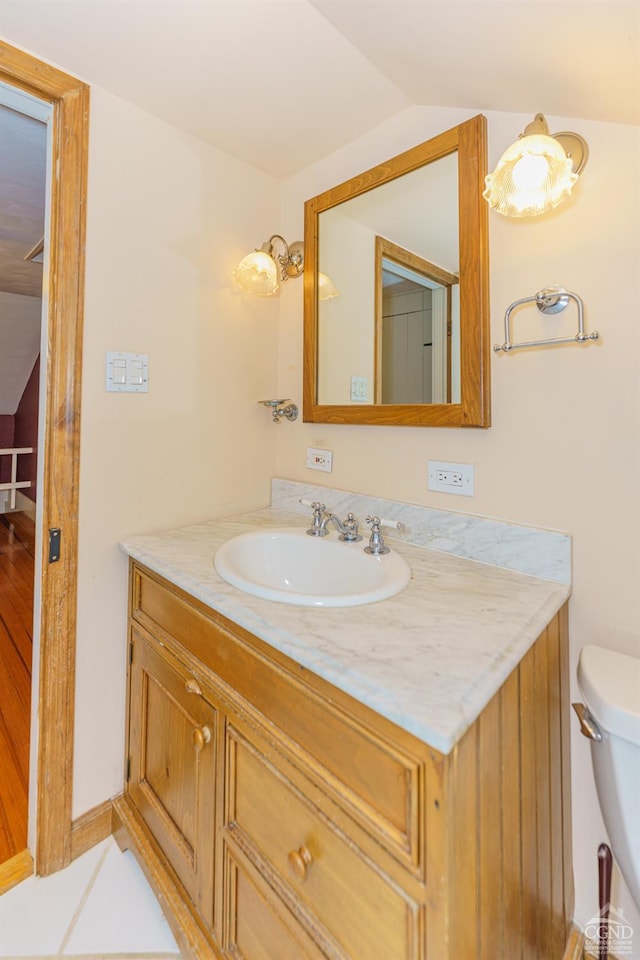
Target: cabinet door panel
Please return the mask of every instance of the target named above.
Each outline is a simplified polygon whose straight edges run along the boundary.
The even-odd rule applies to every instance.
[[[133,657],[130,676],[130,773],[128,793],[183,884],[210,923],[213,911],[214,815],[217,727],[217,711],[200,696],[187,692],[186,676],[134,631],[133,638]]]

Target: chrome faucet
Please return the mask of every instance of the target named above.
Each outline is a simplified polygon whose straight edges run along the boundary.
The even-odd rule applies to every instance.
[[[398,521],[391,520],[384,518],[382,519],[376,516],[367,516],[364,521],[371,526],[371,532],[368,546],[364,548],[366,553],[376,556],[384,555],[390,553],[390,548],[385,545],[383,536],[381,532],[381,526],[385,526],[392,527],[398,530],[405,530],[405,525]]]
[[[339,532],[339,539],[344,542],[354,542],[361,541],[362,537],[358,532],[358,524],[352,512],[348,513],[344,522],[326,509],[326,505],[318,501],[311,502],[301,501],[313,508],[313,519],[312,526],[306,531],[309,536],[323,537],[329,534],[328,526],[331,522]]]
[[[354,542],[361,541],[362,537],[358,532],[358,523],[355,519],[353,513],[349,512],[344,522],[333,514],[328,512],[323,515],[321,522],[321,526],[325,533],[328,532],[326,528],[329,523],[333,523],[340,535],[339,539],[344,542]]]

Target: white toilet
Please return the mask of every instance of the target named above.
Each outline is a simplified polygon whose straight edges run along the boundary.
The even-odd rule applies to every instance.
[[[581,651],[578,668],[578,681],[587,709],[582,722],[582,732],[591,739],[592,762],[599,801],[614,856],[638,909],[640,909],[640,659],[588,644]]]

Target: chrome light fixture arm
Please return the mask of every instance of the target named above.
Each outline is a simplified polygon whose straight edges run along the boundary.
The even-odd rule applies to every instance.
[[[273,259],[277,259],[280,266],[281,281],[283,281],[300,276],[303,272],[304,262],[304,245],[302,241],[296,241],[289,245],[281,235],[274,234],[261,246],[261,251],[270,255]],[[274,241],[279,241],[283,248],[283,252],[276,255],[274,251]]]

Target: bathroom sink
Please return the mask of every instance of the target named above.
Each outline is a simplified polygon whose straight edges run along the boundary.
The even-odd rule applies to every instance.
[[[243,591],[262,598],[284,603],[308,606],[329,607],[355,606],[375,602],[397,594],[408,585],[412,573],[405,560],[394,551],[381,557],[365,554],[366,539],[356,543],[341,542],[335,532],[321,538],[308,536],[302,527],[263,529],[240,535],[228,541],[218,549],[214,559],[215,570],[224,580]]]

